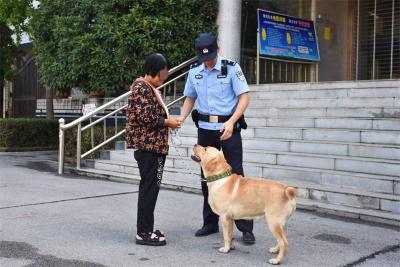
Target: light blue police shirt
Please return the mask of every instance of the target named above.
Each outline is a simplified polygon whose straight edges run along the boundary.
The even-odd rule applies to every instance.
[[[238,102],[238,96],[246,92],[249,92],[249,88],[246,80],[240,67],[237,63],[233,65],[227,64],[227,74],[225,78],[221,74],[221,61],[225,59],[218,56],[216,64],[212,70],[207,70],[204,63],[190,69],[184,91],[184,95],[196,99],[195,107],[201,114],[208,115],[232,115],[236,109]],[[213,130],[218,130],[222,127],[223,123],[214,123],[199,121],[199,127],[204,129]]]

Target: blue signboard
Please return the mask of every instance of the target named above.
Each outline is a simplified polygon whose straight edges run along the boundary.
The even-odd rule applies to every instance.
[[[260,51],[261,55],[291,58],[313,61],[318,61],[320,60],[316,34],[313,21],[292,17],[269,11],[258,9],[258,25],[259,29]]]

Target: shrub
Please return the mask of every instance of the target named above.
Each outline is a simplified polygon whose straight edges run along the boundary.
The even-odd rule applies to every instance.
[[[4,150],[20,150],[43,149],[56,149],[58,144],[58,121],[54,119],[54,120],[31,118],[9,118],[5,119],[0,119],[0,147]]]

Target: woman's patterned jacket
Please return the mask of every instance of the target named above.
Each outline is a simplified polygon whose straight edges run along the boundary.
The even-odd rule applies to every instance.
[[[164,121],[167,115],[163,107],[157,100],[154,90],[145,81],[134,81],[130,88],[132,93],[128,101],[128,106],[126,116],[126,137],[127,147],[137,150],[142,150],[167,155],[169,150],[168,139],[168,127],[164,126]]]

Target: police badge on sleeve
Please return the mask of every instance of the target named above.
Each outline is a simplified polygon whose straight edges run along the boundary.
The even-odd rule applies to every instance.
[[[237,71],[235,75],[236,75],[236,76],[239,80],[244,81],[245,79],[245,77],[242,71]]]

